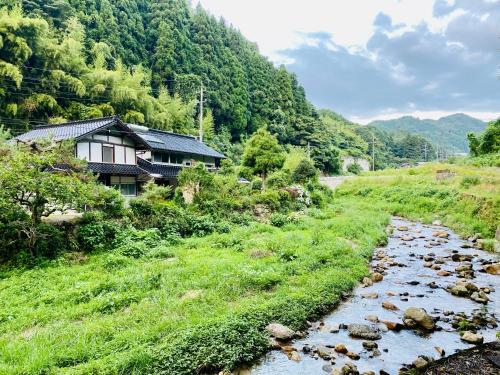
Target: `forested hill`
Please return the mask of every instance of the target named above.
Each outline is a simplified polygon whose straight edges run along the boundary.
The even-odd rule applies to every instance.
[[[464,114],[455,114],[435,120],[426,119],[422,120],[411,116],[406,116],[398,119],[382,121],[373,121],[370,125],[393,134],[400,135],[406,133],[419,134],[432,142],[436,145],[445,148],[449,151],[455,153],[468,153],[468,146],[467,135],[469,132],[478,133],[483,131],[486,127],[486,123],[482,121]]]
[[[205,89],[205,103],[208,133],[213,118],[216,142],[227,148],[232,141],[238,141],[266,124],[272,132],[278,135],[281,143],[298,144],[317,143],[319,137],[313,134],[319,125],[319,118],[296,78],[282,67],[277,68],[259,53],[258,48],[225,22],[210,15],[200,7],[193,9],[186,0],[134,0],[122,1],[100,0],[3,0],[4,8],[0,16],[0,87],[3,95],[0,99],[0,115],[4,123],[13,128],[25,128],[44,121],[59,122],[65,120],[92,117],[114,113],[123,116],[128,121],[148,124],[153,127],[187,133],[196,133],[197,100],[202,82]],[[22,3],[23,12],[14,6]]]

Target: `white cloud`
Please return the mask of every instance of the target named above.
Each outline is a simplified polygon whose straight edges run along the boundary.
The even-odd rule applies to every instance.
[[[331,34],[335,43],[344,46],[364,46],[374,32],[373,20],[379,12],[383,12],[391,17],[395,24],[404,24],[408,27],[416,26],[424,21],[428,22],[432,21],[433,4],[434,0],[317,0],[300,1],[280,0],[195,0],[194,4],[201,3],[203,7],[216,16],[221,16],[236,27],[248,38],[258,44],[262,52],[272,59],[279,57],[278,51],[297,46],[304,42],[304,34],[316,32],[327,32]]]

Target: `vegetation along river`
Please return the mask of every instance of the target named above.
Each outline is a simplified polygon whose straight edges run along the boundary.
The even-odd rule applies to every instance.
[[[330,315],[319,322],[311,323],[307,334],[288,342],[276,340],[276,348],[251,368],[240,372],[255,375],[282,374],[342,374],[342,368],[346,371],[346,364],[360,373],[396,374],[402,369],[423,366],[426,362],[473,346],[474,341],[494,341],[497,330],[500,302],[500,280],[497,255],[472,248],[472,242],[461,239],[445,227],[419,224],[395,218],[389,229],[391,233],[387,247],[376,250],[372,262],[372,279],[364,279],[364,283]]]

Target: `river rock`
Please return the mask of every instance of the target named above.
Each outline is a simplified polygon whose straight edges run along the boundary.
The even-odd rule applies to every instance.
[[[500,275],[500,263],[495,263],[493,264],[488,264],[482,267],[488,273],[494,275]]]
[[[366,317],[365,315],[365,320],[369,321],[373,323],[378,323],[379,320],[377,316],[375,315],[367,315]]]
[[[374,349],[378,348],[378,344],[376,342],[372,341],[363,341],[362,344],[363,348],[364,348],[369,351],[373,350]]]
[[[406,309],[404,313],[404,319],[410,319],[417,323],[417,325],[427,330],[432,330],[435,328],[435,324],[431,316],[427,314],[426,310],[422,308],[411,307]]]
[[[319,357],[325,360],[329,360],[336,357],[334,357],[332,349],[329,348],[323,345],[319,345],[315,350]]]
[[[383,275],[377,272],[373,272],[375,273],[372,273],[371,278],[373,282],[378,282],[382,281],[384,277],[383,276]]]
[[[455,268],[455,271],[458,272],[468,271],[472,270],[472,264],[468,263],[463,263],[461,264]]]
[[[465,341],[472,344],[479,344],[483,343],[483,336],[474,333],[470,331],[465,331],[461,337],[461,340]]]
[[[437,272],[437,274],[438,276],[447,277],[451,275],[452,274],[448,271],[444,270],[441,270]]]
[[[442,224],[441,220],[434,220],[432,223],[432,225],[439,226],[443,225]]]
[[[273,337],[277,339],[286,341],[292,339],[296,336],[296,332],[285,326],[281,324],[277,323],[272,323],[267,326],[266,327],[266,331]]]
[[[407,231],[410,229],[406,226],[399,226],[396,228],[400,231]]]
[[[364,339],[369,340],[377,340],[381,338],[381,336],[378,330],[368,325],[360,324],[350,324],[348,327],[348,331],[350,336]]]
[[[384,301],[383,303],[382,301],[382,307],[388,310],[399,310],[399,308],[395,305],[392,303],[388,301]]]
[[[371,299],[377,299],[379,297],[378,293],[374,292],[369,292],[371,293],[365,293],[361,294],[362,298]]]
[[[361,374],[362,375],[376,375],[374,371],[366,371]]]
[[[428,361],[421,357],[418,357],[412,364],[415,368],[420,369],[421,369],[427,366],[428,365]]]
[[[332,333],[336,333],[340,331],[340,325],[336,323],[330,326],[329,332]]]
[[[435,348],[438,353],[441,357],[445,356],[445,350],[440,347],[438,347],[436,346]]]
[[[382,320],[381,323],[385,324],[388,329],[394,331],[400,331],[403,327],[403,325],[401,323],[384,320]]]
[[[299,353],[295,351],[290,353],[289,352],[288,357],[289,359],[296,362],[300,362],[301,361],[301,357]]]
[[[428,261],[430,262],[426,262],[422,265],[427,268],[431,268],[433,264],[431,263],[433,262]]]
[[[353,360],[358,360],[360,359],[360,355],[354,352],[349,351],[349,352],[346,353],[346,356]]]
[[[362,280],[363,287],[373,286],[371,285],[373,285],[373,281],[369,278],[368,277],[364,277]]]
[[[346,344],[340,343],[338,344],[336,344],[334,350],[339,353],[344,354],[345,354],[349,351],[348,350],[345,345]]]
[[[473,292],[470,297],[470,298],[476,302],[486,304],[488,303],[489,299],[486,294],[482,291],[478,291],[480,292]]]

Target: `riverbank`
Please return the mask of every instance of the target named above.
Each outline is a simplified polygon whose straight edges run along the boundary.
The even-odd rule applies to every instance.
[[[438,221],[457,232],[464,238],[479,239],[475,246],[491,251],[495,249],[495,236],[500,236],[500,168],[494,167],[481,167],[436,163],[429,163],[416,168],[379,171],[348,180],[338,187],[336,195],[340,199],[354,199],[364,201],[376,208],[390,213],[399,216],[429,224]]]
[[[384,243],[386,236],[384,232],[389,216],[362,203],[338,202],[323,210],[312,209],[280,228],[262,224],[236,228],[229,233],[183,240],[180,244],[156,249],[146,258],[125,258],[112,252],[62,259],[50,267],[2,274],[0,282],[0,374],[36,374],[40,373],[77,374],[100,373],[141,373],[190,374],[197,371],[232,369],[238,364],[255,360],[269,349],[265,326],[274,320],[300,331],[308,319],[317,319],[335,307],[342,293],[350,291],[368,271],[368,261],[373,248]]]
[[[458,374],[477,375],[497,375],[500,371],[500,341],[486,343],[470,349],[464,350],[437,361],[417,372],[418,375],[454,375]]]

